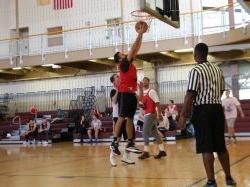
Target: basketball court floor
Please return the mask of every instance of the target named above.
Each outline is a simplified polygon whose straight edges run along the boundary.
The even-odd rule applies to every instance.
[[[168,157],[156,161],[152,156],[147,160],[138,160],[136,155],[132,154],[132,158],[136,161],[136,165],[127,165],[119,161],[117,167],[111,167],[109,160],[109,151],[108,144],[100,143],[91,145],[87,144],[79,145],[75,145],[69,142],[50,145],[45,147],[41,145],[31,146],[16,145],[0,146],[0,187],[53,187],[57,186],[64,187],[142,187],[171,187],[202,186],[206,181],[206,177],[202,162],[200,155],[195,154],[195,141],[192,139],[186,139],[175,142],[169,142],[166,144]],[[240,139],[237,144],[228,144],[227,147],[230,153],[232,174],[238,184],[237,187],[245,187],[250,186],[250,151],[249,147],[250,139]],[[216,177],[218,186],[225,186],[223,173],[217,159],[215,163]],[[151,151],[154,152],[154,146],[151,144]],[[141,149],[143,144],[138,143]]]
[[[110,152],[109,147],[110,143],[86,144],[74,144],[71,142],[63,142],[45,146],[41,145],[0,145],[0,187],[187,187],[191,186],[198,187],[203,186],[206,182],[206,176],[201,156],[195,153],[195,139],[185,139],[166,143],[167,157],[160,160],[155,160],[152,156],[148,159],[144,160],[138,160],[137,155],[131,153],[131,157],[136,163],[133,165],[127,165],[119,161],[117,167],[112,167],[109,160],[109,156]],[[178,0],[171,9],[163,0],[156,1],[154,0],[139,0],[137,8],[130,13],[134,20],[145,20],[149,25],[149,29],[152,20],[156,18],[178,29],[180,26],[180,14]],[[239,138],[237,144],[231,143],[226,145],[230,154],[232,176],[236,181],[238,187],[250,187],[250,138]],[[217,187],[225,187],[224,174],[216,156],[215,166]],[[92,45],[89,45],[89,55],[92,56]],[[44,62],[43,46],[42,44],[41,55]],[[195,37],[199,40],[200,34],[196,37],[193,33],[192,43]],[[151,153],[156,153],[152,144],[151,146]],[[65,48],[65,59],[68,58],[67,53],[68,49]],[[143,149],[142,143],[138,143],[138,148]],[[87,21],[88,25],[87,29],[91,30],[89,26],[90,21]],[[155,48],[159,47],[155,41]],[[18,58],[22,59],[20,53]],[[197,12],[202,15],[202,11]],[[193,11],[189,14],[193,16]],[[120,160],[121,156],[116,158]],[[222,12],[224,16],[224,8]],[[89,41],[91,37],[89,33]],[[226,41],[226,33],[224,38]],[[59,34],[63,33],[60,30]],[[186,36],[190,36],[185,34],[186,43]]]

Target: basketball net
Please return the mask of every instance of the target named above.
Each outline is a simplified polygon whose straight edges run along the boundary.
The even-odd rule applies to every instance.
[[[148,27],[147,33],[149,31],[151,23],[153,19],[153,16],[142,10],[136,10],[131,12],[131,16],[135,18],[136,21],[145,21],[147,23]]]

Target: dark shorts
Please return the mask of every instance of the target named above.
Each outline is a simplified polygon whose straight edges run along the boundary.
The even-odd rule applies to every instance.
[[[215,152],[224,153],[226,150],[224,135],[224,114],[222,106],[219,104],[212,104],[210,105],[205,105],[195,106],[193,112],[192,118],[191,120],[194,126],[195,131],[196,143],[196,152],[199,153],[211,153]]]
[[[144,122],[140,120],[137,121],[137,126],[143,127]]]
[[[137,107],[137,101],[136,94],[134,93],[120,93],[119,91],[118,96],[118,98],[119,114],[120,117],[126,117],[133,118],[135,114]]]
[[[81,125],[77,125],[76,128],[76,133],[84,134],[87,133],[87,129],[83,126]]]

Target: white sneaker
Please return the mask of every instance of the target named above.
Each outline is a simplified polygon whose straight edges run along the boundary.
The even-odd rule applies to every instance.
[[[112,151],[110,153],[110,160],[111,166],[116,167],[116,165],[117,167],[116,158]]]
[[[127,164],[135,164],[135,162],[131,160],[130,160],[126,154],[124,154],[121,160],[123,162]]]

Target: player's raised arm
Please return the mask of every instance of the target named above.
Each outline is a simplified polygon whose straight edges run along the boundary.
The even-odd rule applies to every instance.
[[[138,53],[139,50],[141,46],[143,35],[148,29],[148,26],[146,22],[140,21],[136,23],[135,28],[135,29],[138,34],[138,35],[128,55],[128,57],[127,57],[129,62],[132,62],[134,58],[135,58]]]

